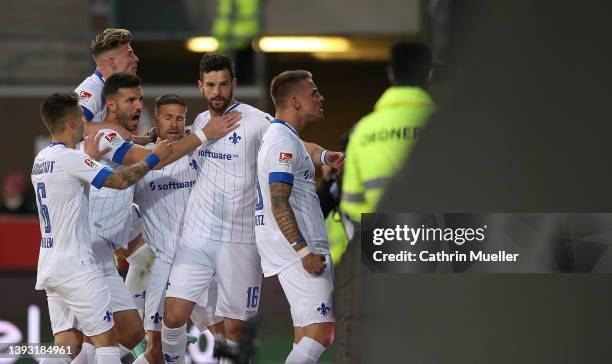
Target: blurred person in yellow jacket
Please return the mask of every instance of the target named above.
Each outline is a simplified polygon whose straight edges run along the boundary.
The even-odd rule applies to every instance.
[[[350,242],[346,246],[341,263],[336,266],[334,281],[336,313],[334,363],[362,363],[360,353],[365,313],[362,306],[362,278],[360,240],[358,225],[361,221],[361,213],[374,212],[388,182],[402,166],[434,109],[434,105],[427,91],[431,61],[430,51],[425,45],[410,43],[400,43],[391,48],[391,61],[387,71],[392,86],[387,89],[376,103],[374,111],[362,118],[356,125],[349,139],[345,160],[340,208],[343,215],[349,218],[342,221]]]
[[[391,61],[387,71],[392,86],[388,88],[377,102],[373,112],[365,116],[357,123],[351,136],[347,147],[341,204],[342,211],[346,213],[352,221],[360,223],[361,213],[374,212],[387,184],[403,164],[434,109],[434,104],[427,91],[431,62],[431,54],[429,48],[422,44],[405,42],[394,45],[391,50]]]

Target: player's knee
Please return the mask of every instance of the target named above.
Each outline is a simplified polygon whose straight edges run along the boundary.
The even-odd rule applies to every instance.
[[[68,346],[71,348],[71,352],[76,354],[72,356],[75,356],[81,351],[83,335],[79,332],[73,329],[64,331],[54,335],[54,345]]]
[[[240,320],[231,319],[225,318],[224,323],[224,329],[226,338],[233,341],[237,341],[241,337],[243,329],[245,322]]]
[[[334,336],[334,323],[324,323],[322,324],[317,324],[314,326],[307,329],[304,336],[308,336],[312,338],[318,342],[323,346],[327,348],[332,344]]]
[[[164,303],[164,309],[163,322],[166,327],[171,328],[177,328],[185,325],[193,308],[193,303],[179,298],[167,297]]]
[[[329,324],[325,325],[322,331],[321,339],[320,341],[321,345],[322,345],[327,348],[328,347],[333,343],[334,337],[334,327],[333,322]]]
[[[130,328],[129,332],[120,333],[120,343],[124,346],[130,349],[134,348],[137,345],[145,338],[145,333],[143,328],[139,325],[134,325],[135,326]]]

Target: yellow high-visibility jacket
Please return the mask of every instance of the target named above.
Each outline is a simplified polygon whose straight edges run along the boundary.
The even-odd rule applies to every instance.
[[[361,213],[374,212],[388,182],[403,165],[405,160],[434,109],[434,104],[430,97],[423,89],[417,87],[396,86],[388,88],[375,105],[375,110],[361,119],[356,126],[350,137],[346,152],[345,169],[343,177],[341,208],[353,221],[360,222]]]

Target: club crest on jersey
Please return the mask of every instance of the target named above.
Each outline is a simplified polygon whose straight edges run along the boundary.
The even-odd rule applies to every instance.
[[[90,101],[89,100],[93,95],[89,92],[85,91],[81,91],[79,95],[79,100],[86,103],[86,102]]]
[[[235,131],[232,136],[229,139],[234,145],[237,144],[240,139],[242,139]]]
[[[279,157],[278,163],[281,165],[287,166],[291,166],[292,162],[292,153],[284,152],[280,152]]]
[[[111,133],[110,133],[105,136],[105,138],[108,142],[112,142],[117,136],[117,133],[113,133],[115,132]]]
[[[84,163],[91,168],[94,168],[95,164],[95,161],[90,157],[89,157],[84,160]]]

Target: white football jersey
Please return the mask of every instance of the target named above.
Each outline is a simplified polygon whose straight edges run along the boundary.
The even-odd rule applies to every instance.
[[[84,112],[87,121],[100,122],[104,119],[106,112],[106,108],[102,101],[102,92],[105,80],[101,73],[97,69],[92,75],[83,80],[75,90],[75,91],[79,97],[79,102]]]
[[[131,186],[126,189],[122,190],[107,188],[102,188],[98,190],[93,190],[90,194],[90,218],[93,230],[97,235],[114,244],[114,248],[125,248],[129,242],[130,238],[130,230],[123,227],[131,222],[131,214],[132,204],[134,197],[134,186]],[[126,154],[133,144],[124,140],[119,133],[111,129],[102,129],[97,133],[103,133],[99,145],[99,151],[109,147],[112,149],[101,157],[100,163],[118,170],[123,168],[122,162]]]
[[[292,191],[288,201],[295,216],[301,234],[313,252],[324,254],[329,254],[329,245],[322,212],[315,185],[315,168],[304,145],[296,131],[293,127],[281,120],[275,119],[264,136],[257,160],[258,186],[259,199],[255,213],[257,245],[261,257],[262,269],[265,276],[271,276],[276,274],[300,259],[278,227],[271,209],[270,183],[278,182],[292,185]]]
[[[99,189],[113,170],[97,162],[83,152],[69,148],[64,143],[52,143],[38,153],[35,158],[31,174],[31,179],[36,192],[40,223],[41,239],[36,289],[57,286],[77,276],[95,270],[91,246],[88,211],[89,183]]]
[[[220,139],[199,148],[196,153],[201,170],[198,180],[190,196],[185,216],[184,233],[212,240],[239,243],[255,243],[254,224],[256,169],[257,154],[263,135],[269,126],[272,119],[270,115],[246,104],[236,103],[225,112],[237,110],[242,113],[240,127]],[[206,111],[198,115],[191,130],[202,129],[210,120],[210,112]]]
[[[185,210],[190,193],[197,180],[199,166],[192,155],[189,154],[158,170],[152,170],[136,184],[135,193],[135,202],[139,205],[142,218],[145,241],[153,248],[157,257],[171,264],[173,260],[176,245],[180,236]],[[151,148],[155,145],[151,143],[147,146]]]

